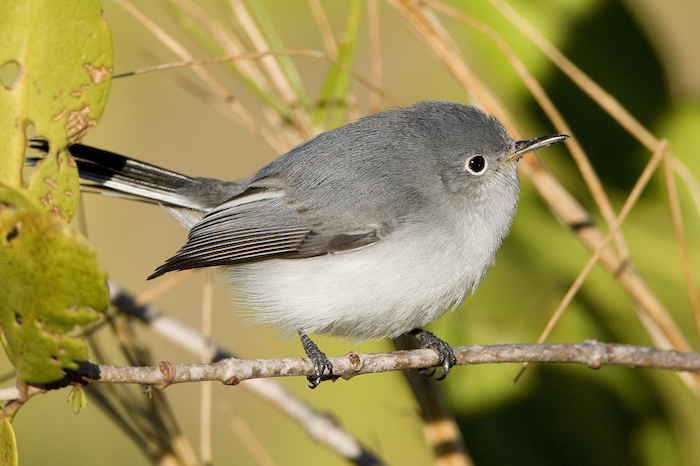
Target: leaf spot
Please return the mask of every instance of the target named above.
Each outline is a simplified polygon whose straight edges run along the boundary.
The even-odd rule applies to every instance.
[[[45,177],[43,181],[56,191],[59,187],[58,183],[51,178],[49,177]]]
[[[94,85],[98,85],[106,75],[110,74],[112,70],[111,68],[107,69],[104,65],[100,67],[96,67],[89,63],[85,63],[84,66],[88,73]]]
[[[89,117],[91,110],[90,106],[85,106],[80,110],[76,110],[69,113],[67,122],[65,126],[69,139],[69,143],[76,143],[84,136],[89,128],[97,125],[97,120]]]
[[[47,195],[41,198],[40,197],[40,202],[41,202],[43,206],[48,206],[53,204],[53,198],[51,193],[49,192]]]
[[[21,78],[22,74],[22,68],[17,61],[12,60],[3,64],[0,68],[0,81],[6,89],[11,90],[15,87]]]
[[[53,121],[55,122],[60,120],[66,115],[67,111],[67,110],[65,107],[61,112],[53,117],[52,120]]]

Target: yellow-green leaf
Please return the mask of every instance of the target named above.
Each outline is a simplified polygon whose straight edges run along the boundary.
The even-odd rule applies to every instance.
[[[83,236],[70,230],[64,222],[42,212],[18,212],[7,208],[0,211],[0,325],[2,329],[1,339],[7,353],[21,378],[32,383],[48,383],[62,378],[64,369],[77,369],[76,361],[87,360],[87,350],[84,340],[76,334],[78,328],[99,319],[99,314],[94,310],[104,310],[108,305],[109,300],[104,274],[97,268],[94,250]]]
[[[22,185],[23,158],[26,144],[25,130],[32,125],[34,130],[28,132],[49,141],[53,154],[65,148],[68,143],[77,142],[91,126],[95,126],[104,109],[110,87],[113,62],[112,42],[108,26],[101,13],[101,8],[97,0],[75,0],[68,2],[58,2],[51,0],[3,0],[0,17],[0,150],[0,183],[17,187]],[[67,206],[58,206],[64,213],[64,218],[69,219],[75,204],[74,198],[59,197],[46,209],[52,211],[57,201],[66,200]],[[72,190],[77,184],[77,173],[72,173],[58,162],[56,168],[76,179],[68,187]]]
[[[43,209],[63,219],[67,222],[71,220],[78,206],[79,192],[79,177],[77,167],[66,148],[55,154],[51,154],[44,160],[39,163],[30,181],[27,189],[29,199],[38,200]]]
[[[8,419],[4,417],[0,417],[0,463],[4,466],[16,466],[18,463],[16,440],[15,434],[11,423]]]
[[[71,391],[68,398],[72,405],[73,413],[78,414],[82,408],[87,407],[88,403],[87,397],[81,385],[75,385]]]

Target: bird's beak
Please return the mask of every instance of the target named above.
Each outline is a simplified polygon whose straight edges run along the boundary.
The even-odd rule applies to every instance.
[[[526,140],[518,141],[515,143],[514,150],[504,161],[506,162],[517,161],[524,155],[528,153],[563,141],[571,137],[563,134],[554,134]]]

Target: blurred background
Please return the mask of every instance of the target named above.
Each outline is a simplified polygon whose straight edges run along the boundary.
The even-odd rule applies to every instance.
[[[518,365],[457,366],[441,385],[462,431],[467,449],[477,465],[667,465],[700,464],[700,406],[697,395],[672,372],[608,366],[596,371],[574,365],[532,365],[514,386]],[[673,154],[697,177],[700,172],[700,57],[698,53],[700,5],[696,0],[509,0],[513,8],[659,138],[669,138]],[[232,179],[245,178],[281,154],[273,146],[233,122],[216,97],[188,68],[115,78],[105,115],[83,142],[190,175]],[[429,328],[452,345],[533,343],[591,254],[550,211],[527,178],[522,178],[522,196],[512,231],[476,294]],[[582,144],[617,212],[652,154],[576,86],[488,0],[446,2],[493,29],[508,44],[545,89]],[[302,378],[277,381],[320,411],[329,413],[388,464],[430,464],[433,457],[424,437],[417,406],[400,372],[327,382],[311,392]],[[367,8],[378,8],[382,89],[405,105],[429,98],[471,103],[469,94],[421,42],[389,2],[319,1],[336,41],[355,41],[350,67],[369,80],[372,70]],[[187,234],[162,208],[103,196],[85,195],[75,228],[83,230],[98,251],[98,261],[111,279],[138,294],[158,284],[144,279],[183,244]],[[74,416],[63,389],[31,400],[13,421],[23,464],[148,464],[148,458],[93,403]],[[214,464],[345,464],[335,453],[309,439],[300,427],[240,386],[228,388],[215,383],[212,445]],[[665,184],[659,171],[622,227],[635,268],[664,304],[697,352],[698,338],[671,224]],[[589,339],[649,346],[654,344],[615,278],[597,266],[546,341],[576,343]],[[556,131],[494,43],[480,32],[452,18],[436,13],[469,65],[504,106],[528,139]],[[280,341],[271,329],[246,324],[229,302],[229,292],[215,273],[213,339],[245,359],[299,357],[304,353],[297,339]],[[104,15],[111,27],[115,49],[115,75],[180,60],[119,2],[102,0]],[[263,7],[284,49],[326,49],[313,12],[314,2],[272,0],[243,2],[252,12]],[[175,2],[133,1],[133,5],[200,59],[214,55]],[[154,304],[191,326],[200,327],[204,274],[198,273],[156,298]],[[602,218],[576,166],[563,145],[541,154],[549,170],[602,225]],[[183,384],[165,390],[184,436],[199,450],[199,384]],[[693,273],[700,275],[699,215],[685,182],[677,181]],[[312,107],[316,106],[331,66],[324,59],[292,58]],[[258,118],[265,118],[259,96],[221,64],[205,68]],[[135,328],[156,361],[199,362],[199,358],[155,335],[145,326]],[[391,350],[388,340],[359,345],[319,336],[313,338],[328,355]],[[233,15],[229,2],[200,1],[201,8],[225,25]],[[351,78],[359,115],[372,110],[369,90]],[[354,119],[355,113],[317,122],[317,132]],[[107,331],[98,337],[107,348],[115,342]],[[357,31],[347,28],[357,14]]]

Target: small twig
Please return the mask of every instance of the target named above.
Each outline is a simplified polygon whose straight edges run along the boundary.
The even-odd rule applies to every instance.
[[[358,73],[353,69],[341,61],[331,56],[324,52],[313,50],[291,49],[285,50],[272,50],[209,58],[197,60],[193,59],[145,68],[114,76],[114,78],[142,74],[164,70],[191,67],[243,60],[256,60],[271,56],[286,56],[319,59],[324,60],[348,73],[351,77],[371,91],[379,95],[387,101],[390,105],[398,107],[404,106],[402,102],[392,96]]]
[[[20,380],[15,386],[6,387],[0,389],[0,401],[8,401],[2,409],[2,417],[12,420],[17,411],[32,397],[35,395],[45,393],[46,389],[31,386]]]

